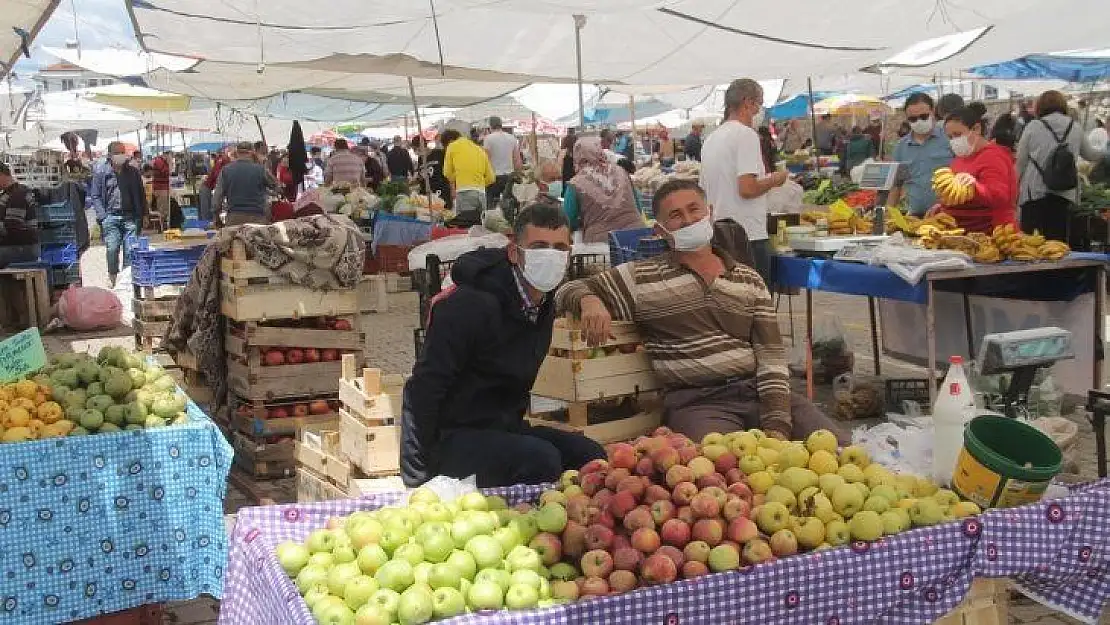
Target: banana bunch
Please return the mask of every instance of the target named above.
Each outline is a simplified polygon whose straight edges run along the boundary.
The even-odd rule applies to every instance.
[[[1038,254],[1040,258],[1048,260],[1059,260],[1070,253],[1070,248],[1066,243],[1059,241],[1047,241],[1038,248]]]
[[[851,235],[855,233],[855,215],[851,218],[836,218],[830,217],[828,223],[828,230],[830,235]]]
[[[1017,261],[1058,260],[1070,254],[1070,247],[1065,243],[1060,241],[1048,240],[1036,230],[1033,234],[1024,234],[1011,224],[995,227],[992,233],[991,240],[1001,253],[1010,260]]]
[[[1015,228],[1013,224],[1007,224],[995,227],[992,232],[991,238],[995,246],[999,249],[1002,254],[1009,256],[1012,250],[1018,246],[1022,239],[1022,233]]]
[[[801,223],[815,226],[820,219],[828,219],[829,215],[827,212],[809,210],[802,212],[799,219]]]
[[[849,220],[851,226],[855,233],[864,234],[869,234],[872,232],[873,226],[871,221],[864,218],[857,213]]]
[[[972,256],[973,260],[978,263],[988,264],[1000,262],[1003,258],[1001,252],[989,240],[979,244],[977,251]]]
[[[942,205],[950,206],[958,206],[966,203],[975,197],[975,180],[969,173],[955,173],[948,167],[937,168],[932,177],[932,187]]]

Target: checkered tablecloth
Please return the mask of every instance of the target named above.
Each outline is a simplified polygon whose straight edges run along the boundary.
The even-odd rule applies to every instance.
[[[1065,498],[1012,510],[988,511],[980,517],[917,530],[876,541],[789,558],[741,570],[542,610],[469,614],[441,622],[446,625],[571,624],[641,625],[742,624],[854,625],[868,623],[929,625],[958,605],[975,577],[1013,577],[1026,591],[1086,622],[1094,623],[1110,592],[1105,576],[1108,552],[1105,547],[1110,528],[1110,480],[1083,486]],[[385,494],[358,500],[252,508],[240,513],[232,536],[225,597],[219,623],[309,624],[313,621],[292,582],[285,576],[273,555],[273,546],[284,540],[299,540],[334,516],[395,503],[399,494]],[[513,502],[535,499],[543,488],[524,486],[493,490]]]
[[[190,401],[190,424],[148,430],[0,445],[0,622],[24,625],[67,622],[153,603],[194,598],[203,594],[221,597],[228,549],[222,504],[232,451],[214,424]]]

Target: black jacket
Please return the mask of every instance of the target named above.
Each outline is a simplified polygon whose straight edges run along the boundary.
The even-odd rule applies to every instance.
[[[529,393],[550,344],[554,314],[552,298],[548,297],[541,308],[536,322],[532,322],[525,313],[505,249],[480,249],[460,256],[452,270],[453,287],[432,307],[423,350],[406,385],[402,421],[401,472],[405,485],[418,485],[437,474],[437,449],[443,433],[459,427],[508,431],[520,427],[529,401]]]
[[[386,156],[387,166],[391,176],[410,176],[414,171],[414,165],[410,154],[407,149],[400,146],[394,146],[388,151]]]

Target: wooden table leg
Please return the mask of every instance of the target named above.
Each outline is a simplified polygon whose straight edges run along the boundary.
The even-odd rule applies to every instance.
[[[872,350],[874,365],[874,374],[877,376],[881,375],[881,358],[878,334],[875,297],[867,296],[869,310]]]
[[[1105,266],[1098,266],[1096,270],[1094,296],[1094,344],[1093,373],[1092,389],[1101,390],[1104,384],[1103,375],[1103,362],[1105,347],[1105,307],[1106,273]]]
[[[40,326],[36,305],[34,283],[34,274],[30,273],[24,273],[19,277],[23,284],[26,311],[28,319],[28,328]]]
[[[35,295],[38,303],[37,308],[39,317],[43,328],[52,320],[50,297],[47,275],[45,270],[36,271],[35,290]]]
[[[806,289],[806,376],[807,396],[810,401],[814,399],[813,348],[813,332],[812,289]]]
[[[968,359],[975,359],[977,355],[974,338],[972,319],[970,305],[970,294],[963,292],[963,309],[968,351]]]
[[[936,354],[935,331],[935,302],[933,282],[926,280],[927,297],[926,306],[926,324],[927,360],[927,373],[930,407],[935,403],[937,391],[936,380]]]

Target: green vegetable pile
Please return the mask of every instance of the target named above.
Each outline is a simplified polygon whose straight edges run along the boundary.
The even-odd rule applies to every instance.
[[[828,205],[833,203],[842,198],[848,194],[859,190],[859,186],[849,180],[842,182],[835,182],[830,179],[823,179],[815,189],[805,191],[803,195],[803,203],[817,205]]]
[[[1105,210],[1110,210],[1110,185],[1102,183],[1084,185],[1081,189],[1079,204],[1073,209],[1076,216],[1096,216]]]
[[[391,212],[398,198],[409,194],[410,189],[408,183],[404,181],[390,181],[379,185],[378,194],[381,200],[380,210],[387,212]]]

